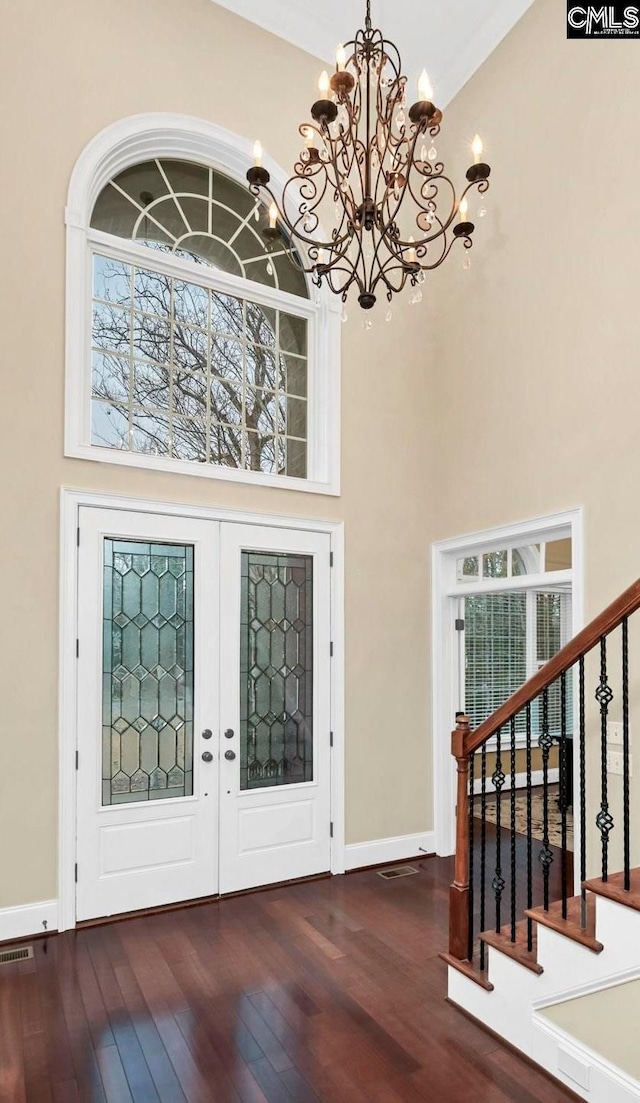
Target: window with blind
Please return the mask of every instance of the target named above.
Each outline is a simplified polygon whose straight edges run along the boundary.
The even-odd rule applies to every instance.
[[[484,721],[561,648],[570,635],[570,595],[568,591],[505,591],[466,596],[463,600],[464,612],[464,708],[474,728]],[[562,687],[557,683],[548,694],[548,723],[551,734],[560,732],[562,719]],[[542,727],[542,704],[539,700],[532,707],[532,731],[539,734]],[[567,732],[571,732],[572,687],[568,675],[565,700]],[[516,731],[524,734],[526,719],[522,712],[516,719]]]

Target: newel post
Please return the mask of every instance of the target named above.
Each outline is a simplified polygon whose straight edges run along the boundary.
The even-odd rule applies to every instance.
[[[469,926],[469,824],[468,801],[469,775],[469,757],[465,747],[470,731],[470,722],[468,717],[462,714],[456,717],[456,727],[452,734],[452,755],[456,758],[457,766],[456,831],[456,842],[454,880],[450,888],[449,941],[449,954],[460,960],[465,960],[468,956]]]

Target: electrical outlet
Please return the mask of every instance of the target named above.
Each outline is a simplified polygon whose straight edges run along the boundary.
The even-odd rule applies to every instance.
[[[607,721],[607,743],[612,746],[623,746],[623,726],[622,722]]]
[[[623,756],[622,752],[609,750],[607,753],[607,773],[614,775],[623,775]],[[628,762],[629,768],[629,777],[633,777],[633,757],[630,753]]]

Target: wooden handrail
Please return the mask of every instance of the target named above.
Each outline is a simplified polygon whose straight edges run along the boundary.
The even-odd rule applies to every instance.
[[[602,637],[607,635],[621,624],[624,619],[640,608],[640,579],[638,579],[583,629],[487,719],[474,730],[464,730],[462,739],[460,729],[453,733],[452,753],[456,758],[467,757],[485,743],[515,716],[596,645]]]

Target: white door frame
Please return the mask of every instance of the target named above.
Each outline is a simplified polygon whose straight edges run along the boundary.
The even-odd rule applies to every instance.
[[[450,615],[450,606],[456,558],[476,555],[481,550],[498,549],[517,540],[524,546],[545,539],[554,539],[553,530],[570,528],[572,541],[572,634],[576,634],[584,625],[584,570],[583,507],[485,530],[434,543],[432,549],[432,743],[435,845],[438,856],[447,856],[455,852],[455,768],[451,753],[449,733],[453,729],[458,704],[457,665],[455,654],[456,640]],[[514,579],[504,580],[504,587],[514,589]],[[533,576],[522,576],[528,586],[534,581]],[[492,589],[501,588],[500,580],[492,580]],[[579,826],[576,821],[575,827],[578,840]],[[573,750],[577,754],[577,739]]]
[[[331,874],[345,873],[344,640],[344,523],[276,515],[127,497],[62,488],[60,502],[61,515],[60,536],[59,701],[59,823],[58,858],[59,931],[76,927],[75,900],[76,823],[77,680],[76,655],[78,612],[78,564],[77,545],[80,506],[262,526],[324,533],[330,536],[333,561],[331,580],[331,635],[333,646],[331,673],[331,728],[333,735],[331,758],[331,816],[333,827],[331,843]]]

